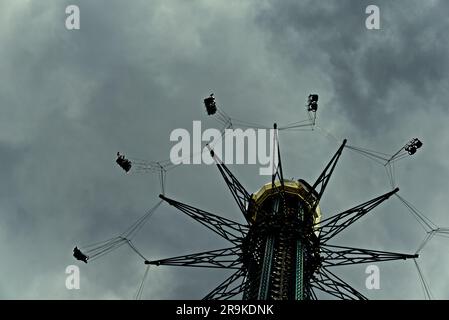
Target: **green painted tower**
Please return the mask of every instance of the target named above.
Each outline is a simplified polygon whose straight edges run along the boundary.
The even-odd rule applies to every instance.
[[[319,266],[320,262],[317,229],[321,216],[319,206],[314,206],[317,195],[311,192],[311,188],[304,180],[294,181],[285,180],[282,185],[280,181],[267,184],[257,192],[253,194],[248,210],[251,221],[251,227],[243,243],[243,263],[248,271],[248,277],[243,299],[258,300],[298,300],[309,299],[310,289],[307,285],[310,281],[310,277]],[[308,197],[309,193],[313,197]]]

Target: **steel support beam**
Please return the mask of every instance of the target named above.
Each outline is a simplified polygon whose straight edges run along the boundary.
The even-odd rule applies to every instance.
[[[377,262],[399,260],[413,259],[418,257],[418,254],[408,254],[389,252],[366,249],[331,245],[325,245],[321,247],[320,252],[323,260],[322,265],[326,267],[359,264]]]
[[[365,215],[380,204],[386,200],[394,194],[400,190],[397,188],[392,191],[349,209],[324,220],[319,223],[320,241],[323,244],[332,238],[345,229],[350,225]]]
[[[240,260],[241,250],[239,246],[234,247],[202,252],[186,255],[151,261],[145,261],[145,264],[158,266],[162,265],[175,266],[202,267],[207,268],[216,268],[239,269],[241,268],[241,262]]]
[[[159,197],[200,223],[224,238],[229,241],[235,244],[240,244],[242,239],[244,238],[248,229],[246,226],[241,224],[225,218],[183,203],[177,201],[169,198],[161,194]]]

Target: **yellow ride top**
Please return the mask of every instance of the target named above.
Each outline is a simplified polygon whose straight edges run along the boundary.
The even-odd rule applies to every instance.
[[[284,180],[284,186],[286,194],[296,196],[303,200],[310,210],[313,206],[313,203],[317,196],[315,191],[312,192],[312,197],[307,198],[307,196],[312,188],[311,188],[309,184],[303,180]],[[251,215],[253,222],[255,222],[257,217],[257,210],[254,209],[262,206],[264,201],[273,194],[277,192],[277,189],[281,187],[281,183],[277,180],[274,187],[273,187],[271,182],[266,184],[260,189],[252,195],[252,199],[255,203],[255,207],[251,208],[251,204],[248,209]],[[313,213],[313,221],[316,227],[321,219],[321,211],[319,206],[317,205]]]

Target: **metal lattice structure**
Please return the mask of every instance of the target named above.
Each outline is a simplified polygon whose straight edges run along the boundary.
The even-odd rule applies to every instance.
[[[217,167],[233,196],[246,222],[242,224],[169,198],[160,194],[161,199],[208,228],[231,243],[232,247],[153,261],[145,261],[146,264],[159,266],[164,265],[235,269],[236,271],[207,295],[204,299],[229,299],[241,294],[244,300],[304,300],[317,299],[316,291],[323,291],[335,297],[343,299],[365,299],[367,298],[331,271],[333,267],[337,266],[416,258],[418,254],[406,254],[332,245],[327,242],[374,209],[397,192],[398,188],[321,221],[319,204],[346,143],[345,139],[342,144],[315,182],[311,186],[304,180],[293,181],[284,179],[279,148],[278,152],[279,162],[270,182],[256,193],[250,194],[220,159],[210,150]]]
[[[345,139],[312,185],[303,180],[284,180],[278,136],[278,131],[290,130],[294,131],[315,130],[318,95],[312,94],[308,97],[307,111],[308,119],[291,123],[278,128],[274,123],[274,164],[271,181],[251,194],[214,152],[212,145],[206,145],[220,173],[231,193],[242,215],[244,223],[240,223],[165,196],[165,174],[176,166],[170,160],[150,161],[128,158],[117,152],[117,163],[127,174],[133,167],[136,172],[158,172],[162,192],[160,201],[119,236],[83,247],[83,252],[77,247],[72,251],[75,258],[85,263],[96,259],[126,244],[142,258],[147,266],[142,282],[135,297],[140,298],[149,266],[170,266],[229,269],[235,271],[207,295],[203,299],[232,299],[240,296],[246,300],[315,300],[321,292],[340,299],[365,299],[367,298],[333,272],[334,267],[386,261],[413,259],[417,269],[426,297],[432,297],[429,287],[417,263],[418,254],[434,235],[449,237],[449,228],[440,228],[399,195],[394,179],[394,164],[408,155],[413,155],[424,144],[415,137],[393,154],[389,154],[358,147],[347,145]],[[403,203],[426,231],[426,237],[415,254],[407,254],[341,246],[331,244],[333,238],[350,227],[354,223],[394,195]],[[147,259],[134,245],[131,241],[163,201],[169,204],[229,242],[229,247],[157,260]],[[346,210],[322,219],[320,205],[321,200],[344,149],[356,152],[380,164],[386,171],[390,181],[391,191]],[[229,117],[226,113],[218,108],[213,93],[204,100],[207,113],[223,125],[222,136],[225,129],[235,126],[268,128],[263,126]],[[325,131],[340,144],[341,140]]]

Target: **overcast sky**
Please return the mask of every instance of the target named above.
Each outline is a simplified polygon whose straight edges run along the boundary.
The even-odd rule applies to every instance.
[[[412,137],[420,137],[425,145],[415,156],[399,161],[395,171],[400,193],[440,226],[449,226],[446,195],[449,188],[449,135],[448,120],[449,26],[447,1],[336,1],[251,0],[239,1],[111,0],[75,1],[0,0],[0,177],[0,299],[132,299],[145,269],[144,262],[126,246],[86,266],[71,257],[73,246],[106,239],[119,234],[157,202],[160,191],[156,174],[125,174],[114,162],[117,150],[140,159],[157,160],[168,159],[170,148],[169,133],[178,127],[192,131],[192,120],[201,120],[205,127],[220,127],[205,112],[201,99],[214,92],[220,107],[234,118],[270,125],[275,121],[282,124],[305,119],[305,101],[309,92],[319,93],[318,125],[340,139],[347,138],[351,144],[392,154]],[[413,254],[426,234],[399,201],[392,198],[338,237],[335,243]],[[151,259],[230,246],[227,242],[164,203],[136,238],[136,246]],[[323,216],[328,216],[391,190],[384,168],[346,149],[322,201]],[[185,165],[169,171],[166,195],[243,223],[243,219],[216,167],[203,165]],[[280,139],[285,176],[314,181],[338,147],[338,142],[317,130],[313,132],[281,132]],[[200,299],[226,277],[230,272],[171,267],[150,268],[143,299]],[[413,261],[380,263],[381,290],[365,290],[365,266],[336,270],[342,277],[368,297],[376,299],[420,299],[424,297]],[[449,299],[448,240],[436,238],[423,250],[419,262],[436,299]],[[258,175],[258,166],[233,165],[229,166],[251,193],[270,179]],[[72,3],[80,6],[81,29],[72,31],[65,29],[65,8]],[[365,29],[365,8],[369,3],[380,6],[381,30]],[[81,267],[81,290],[67,290],[65,268],[73,263]]]

